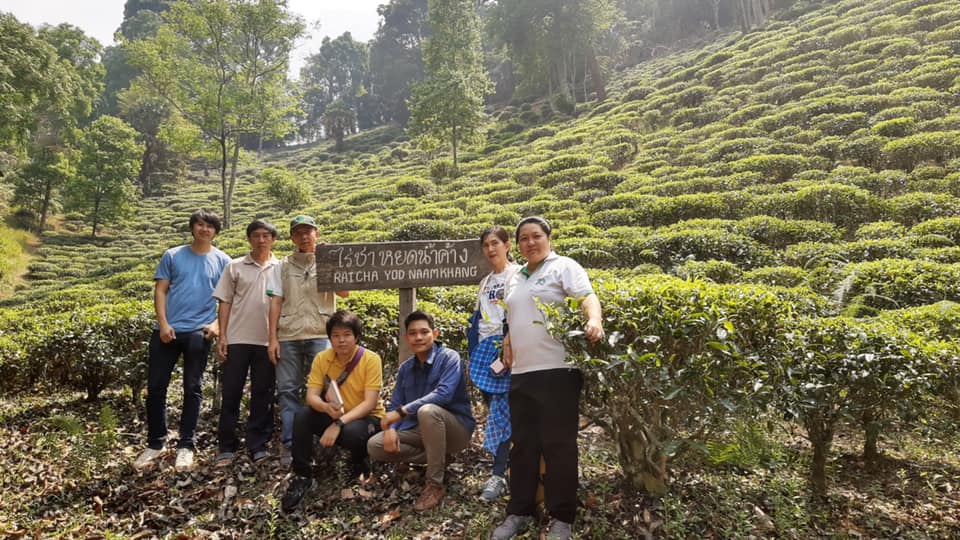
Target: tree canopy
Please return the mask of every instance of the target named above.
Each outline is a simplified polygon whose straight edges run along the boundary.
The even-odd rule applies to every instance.
[[[457,166],[458,147],[461,142],[476,140],[484,123],[483,98],[493,90],[484,68],[480,34],[480,25],[474,2],[468,0],[446,1],[431,0],[429,7],[429,21],[433,36],[424,44],[426,79],[414,85],[410,101],[411,119],[409,129],[411,134],[426,140],[428,146],[433,146],[434,141],[450,141],[455,170]]]
[[[164,15],[164,23],[153,38],[131,43],[131,64],[142,70],[141,80],[148,87],[171,103],[186,120],[198,127],[206,138],[218,148],[224,225],[229,226],[232,220],[232,203],[240,150],[240,137],[245,134],[282,133],[294,128],[286,111],[294,109],[295,104],[281,88],[285,81],[289,55],[295,41],[304,32],[304,24],[301,18],[290,13],[283,1],[267,0],[254,4],[233,0],[217,0],[208,2],[174,4]]]

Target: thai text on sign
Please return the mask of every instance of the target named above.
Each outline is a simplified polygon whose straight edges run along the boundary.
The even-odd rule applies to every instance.
[[[328,290],[398,289],[450,285],[476,284],[491,270],[477,240],[435,240],[372,243],[328,244],[317,246],[316,251],[318,288]]]

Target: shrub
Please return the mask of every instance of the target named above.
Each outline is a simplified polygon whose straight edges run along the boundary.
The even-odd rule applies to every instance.
[[[867,191],[856,187],[838,184],[823,184],[802,188],[796,192],[794,199],[794,215],[798,217],[833,223],[841,227],[852,229],[865,222],[873,221],[879,210],[879,201]]]
[[[791,244],[804,241],[824,241],[839,240],[840,232],[833,224],[812,220],[785,220],[767,216],[754,216],[737,222],[734,229],[774,249],[782,249]]]
[[[911,134],[915,131],[916,123],[912,117],[902,117],[878,122],[871,128],[874,133],[883,137],[903,137]]]
[[[573,116],[576,110],[576,103],[564,93],[557,93],[551,100],[551,105],[554,111],[564,114],[568,116]]]
[[[567,136],[562,136],[556,137],[547,142],[546,147],[551,150],[560,150],[572,147],[583,143],[583,135],[571,135]]]
[[[839,136],[848,135],[859,129],[867,127],[868,123],[866,113],[860,112],[855,112],[844,114],[832,114],[820,115],[810,119],[813,127],[828,135],[834,135]]]
[[[954,245],[960,246],[960,217],[951,217],[953,216],[931,219],[914,225],[910,230],[910,235],[914,237],[922,237],[930,235],[940,236],[948,239]]]
[[[900,223],[893,221],[879,221],[861,225],[856,231],[854,236],[858,240],[880,239],[891,238],[889,239],[901,238],[905,235],[906,227]]]
[[[836,271],[818,274],[812,281],[812,286],[823,293],[831,295],[842,304],[858,303],[876,309],[886,309],[925,305],[943,300],[960,301],[960,265],[908,259],[883,259],[874,261],[851,263]]]
[[[701,106],[708,96],[709,96],[715,91],[710,86],[702,85],[693,86],[682,91],[675,95],[676,100],[682,107],[693,108]]]
[[[538,186],[550,188],[565,183],[574,183],[578,184],[582,183],[585,177],[594,174],[601,173],[605,171],[604,167],[594,166],[587,166],[583,167],[577,167],[559,170],[544,174],[535,181]]]
[[[395,229],[390,238],[395,241],[428,240],[453,239],[463,238],[468,236],[472,236],[473,231],[465,231],[458,227],[446,221],[426,220],[413,220],[405,222]]]
[[[457,177],[457,172],[452,159],[440,158],[442,159],[435,159],[429,163],[430,175],[433,179],[452,178]]]
[[[551,159],[539,167],[540,174],[547,174],[568,169],[583,167],[588,167],[591,163],[591,159],[584,155],[564,155]]]
[[[84,390],[89,401],[97,400],[102,391],[118,383],[126,383],[135,389],[134,396],[144,383],[147,346],[152,330],[153,311],[148,302],[126,302],[103,305],[97,305],[45,320],[51,329],[35,347],[25,353],[33,361],[45,363],[47,376],[56,384]]]
[[[740,279],[743,272],[735,263],[727,261],[715,261],[717,260],[703,261],[690,260],[684,262],[676,268],[674,273],[679,277],[689,280],[697,279],[709,281],[716,283],[733,283]]]
[[[797,287],[804,284],[806,280],[807,274],[802,268],[791,266],[765,266],[742,273],[741,281],[748,283],[753,283],[771,286],[792,287]]]
[[[960,201],[955,197],[949,194],[939,193],[924,193],[914,192],[895,197],[886,201],[892,219],[909,226],[932,219],[955,216],[960,212]]]
[[[715,229],[701,229],[697,230],[680,230],[653,234],[637,241],[636,250],[649,254],[644,262],[654,262],[663,268],[668,269],[689,260],[705,261],[710,260],[730,261],[745,269],[768,265],[773,259],[773,253],[766,247],[746,236]]]
[[[921,404],[921,396],[933,388],[941,364],[942,346],[932,347],[921,338],[892,324],[882,322],[864,323],[845,318],[806,319],[784,336],[781,371],[773,377],[784,385],[776,397],[780,409],[802,424],[813,447],[810,476],[814,495],[821,500],[825,498],[827,488],[826,465],[836,427],[841,419],[848,418],[858,422],[865,431],[864,456],[869,462],[877,459],[877,441],[884,425],[895,417],[908,418],[915,417]]]
[[[556,129],[546,126],[535,128],[528,132],[526,139],[528,143],[544,137],[552,136],[556,133]]]
[[[630,89],[624,96],[622,100],[623,102],[638,101],[644,100],[651,94],[655,92],[655,88],[647,86],[637,86]]]
[[[775,154],[771,155],[759,155],[743,158],[730,163],[730,171],[735,172],[745,172],[752,171],[761,173],[774,182],[781,182],[788,179],[798,172],[810,167],[809,159],[796,155]]]
[[[668,463],[679,451],[693,443],[688,434],[699,433],[718,420],[717,411],[761,408],[773,386],[754,383],[767,380],[762,350],[790,325],[795,313],[780,293],[753,286],[745,287],[680,281],[658,275],[627,280],[606,280],[595,287],[604,307],[620,315],[606,322],[610,342],[588,346],[582,336],[582,316],[575,301],[562,310],[550,310],[552,333],[565,344],[569,359],[582,369],[586,380],[585,415],[599,419],[613,440],[619,441],[621,467],[629,483],[651,495],[662,495],[668,490]]]
[[[425,197],[433,193],[436,189],[434,183],[428,180],[411,177],[402,177],[396,181],[395,187],[398,193],[411,197],[420,198]]]
[[[889,142],[883,148],[882,152],[888,163],[897,168],[908,170],[925,161],[931,161],[941,164],[952,158],[960,157],[960,131],[934,132],[920,133]]]
[[[875,135],[864,135],[857,137],[852,137],[839,145],[838,150],[840,159],[852,160],[866,167],[872,167],[879,163],[884,153],[884,145],[887,144],[887,139],[883,137]]]
[[[275,200],[277,204],[285,213],[289,213],[298,208],[308,207],[313,204],[313,197],[310,188],[303,180],[298,178],[290,171],[271,167],[263,170],[261,176],[266,185],[266,193]]]

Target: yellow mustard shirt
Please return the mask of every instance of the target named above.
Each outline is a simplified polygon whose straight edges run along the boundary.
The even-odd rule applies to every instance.
[[[357,365],[340,388],[344,403],[344,411],[348,412],[362,403],[366,390],[375,390],[379,393],[383,385],[382,368],[382,360],[378,354],[370,350],[366,349]],[[336,361],[335,351],[331,348],[317,354],[313,361],[307,384],[311,388],[323,388],[325,375],[336,381],[346,366]],[[382,399],[378,397],[377,404],[369,415],[380,418],[386,415]],[[355,349],[350,359],[357,353]]]

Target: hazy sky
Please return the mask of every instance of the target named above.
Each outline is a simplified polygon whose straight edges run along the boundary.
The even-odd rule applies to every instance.
[[[345,31],[350,31],[355,40],[366,41],[372,38],[377,28],[378,20],[376,7],[388,0],[288,0],[288,8],[304,17],[307,21],[309,38],[300,42],[292,60],[291,73],[296,77],[305,57],[317,51],[324,36],[337,37]],[[79,27],[105,45],[113,43],[113,33],[118,29],[123,17],[124,0],[0,0],[0,11],[12,13],[18,20],[35,25],[46,23],[55,24],[67,22]]]

